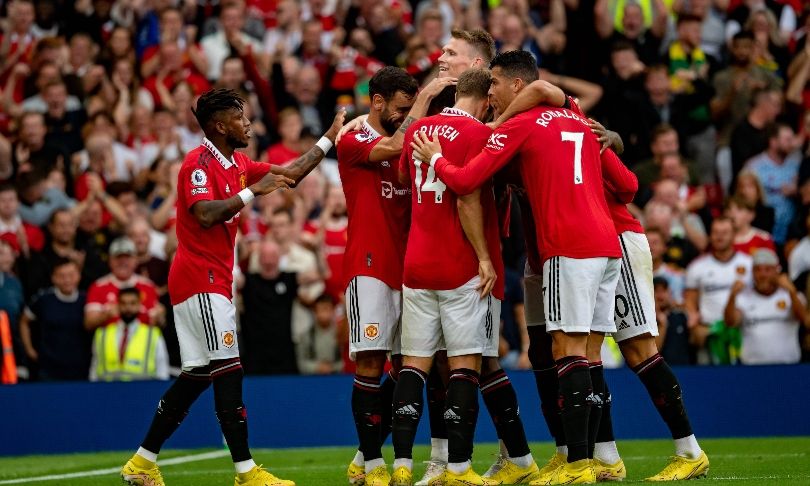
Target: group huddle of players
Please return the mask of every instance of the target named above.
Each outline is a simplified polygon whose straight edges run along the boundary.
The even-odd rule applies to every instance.
[[[621,139],[586,117],[560,89],[539,79],[535,59],[525,50],[495,54],[493,39],[485,31],[454,31],[438,62],[439,75],[420,90],[416,80],[399,68],[385,67],[370,79],[371,113],[345,126],[337,142],[338,163],[350,219],[344,269],[351,354],[357,365],[351,402],[360,447],[346,474],[351,485],[406,486],[414,485],[412,450],[427,391],[432,451],[425,476],[416,485],[579,484],[622,479],[627,475],[614,441],[610,412],[611,399],[601,366],[600,347],[606,333],[613,334],[628,364],[639,376],[674,439],[676,453],[663,470],[648,480],[667,481],[706,476],[710,464],[692,432],[676,377],[656,349],[651,257],[644,230],[625,208],[637,191],[637,180],[612,150],[621,151]],[[530,340],[529,353],[546,422],[558,448],[548,463],[540,468],[529,450],[514,388],[498,362],[499,317],[504,291],[504,272],[500,249],[501,214],[495,197],[506,189],[520,204],[528,255],[524,278],[526,319]],[[501,442],[500,458],[481,476],[470,467],[480,390]],[[380,449],[390,433],[394,448],[393,472],[386,466]],[[390,356],[391,369],[382,379]]]

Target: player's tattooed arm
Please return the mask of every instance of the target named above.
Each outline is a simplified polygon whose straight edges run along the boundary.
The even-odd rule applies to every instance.
[[[415,121],[425,116],[433,99],[440,94],[445,87],[456,84],[457,78],[436,78],[419,92],[414,103],[405,119],[398,130],[389,137],[386,137],[376,144],[369,156],[369,161],[374,162],[379,162],[398,157],[402,151],[405,133],[410,125]]]
[[[221,200],[198,201],[191,206],[191,211],[197,221],[205,228],[209,228],[215,225],[229,220],[240,211],[246,205],[238,194],[227,199]],[[252,185],[248,188],[254,195],[259,196],[267,194],[281,188],[288,188],[296,182],[285,176],[268,172],[257,182]]]
[[[472,246],[479,261],[479,274],[480,282],[477,288],[482,299],[489,294],[494,286],[497,277],[490,257],[484,232],[483,211],[480,201],[480,189],[476,189],[473,193],[461,196],[457,199],[457,205],[460,221],[465,235]]]
[[[271,166],[271,171],[275,174],[285,176],[295,181],[296,184],[313,170],[322,160],[326,154],[321,146],[316,144],[286,167],[276,166]],[[331,126],[323,136],[334,146],[337,137],[343,126],[346,113],[344,109],[340,109],[336,115]]]
[[[563,91],[558,87],[544,80],[536,80],[524,87],[499,117],[494,121],[487,125],[494,130],[510,118],[518,114],[529,110],[539,105],[545,105],[557,107],[563,107],[566,101],[566,97]]]

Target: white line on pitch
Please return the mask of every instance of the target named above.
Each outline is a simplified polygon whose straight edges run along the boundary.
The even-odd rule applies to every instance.
[[[0,480],[0,485],[29,483],[40,481],[58,480],[105,475],[119,473],[121,469],[119,466],[114,468],[107,468],[63,474],[11,479],[9,480]],[[228,456],[229,452],[225,450],[218,450],[209,452],[171,458],[159,462],[159,466],[166,466],[218,458]]]

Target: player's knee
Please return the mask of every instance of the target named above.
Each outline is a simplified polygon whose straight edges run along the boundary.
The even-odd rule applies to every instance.
[[[221,425],[228,425],[238,423],[245,422],[247,418],[247,411],[245,405],[240,403],[238,406],[232,406],[216,409],[216,415],[218,420]]]
[[[551,336],[545,330],[545,326],[534,326],[529,328],[529,358],[534,370],[540,370],[547,369],[555,365],[554,358],[552,352],[552,345]]]
[[[502,369],[499,361],[497,357],[483,357],[481,364],[481,376],[485,376],[499,371]]]
[[[632,368],[639,365],[656,354],[658,351],[654,337],[648,333],[621,341],[618,345],[628,367]]]
[[[386,353],[383,351],[363,351],[356,353],[355,359],[356,367],[356,374],[364,376],[375,377],[382,376],[385,367],[386,359]]]

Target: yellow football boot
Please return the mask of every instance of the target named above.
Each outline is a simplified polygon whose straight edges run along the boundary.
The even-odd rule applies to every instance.
[[[165,486],[162,476],[156,464],[136,454],[122,467],[121,476],[124,482],[132,486]]]
[[[357,465],[353,462],[351,462],[347,470],[347,479],[350,485],[355,486],[364,486],[366,477],[365,470],[364,466]]]
[[[539,471],[537,478],[528,482],[532,486],[543,486],[549,484],[552,474],[559,468],[565,465],[567,461],[567,455],[557,452],[555,452],[551,458]]]
[[[482,477],[473,470],[472,465],[463,473],[457,474],[448,469],[440,476],[432,479],[428,482],[428,486],[493,486],[499,484]]]
[[[505,458],[504,458],[498,470],[489,476],[482,476],[491,484],[502,485],[513,485],[528,484],[532,481],[540,478],[541,476],[539,468],[535,461],[530,466],[523,468]]]
[[[391,476],[387,470],[387,466],[383,464],[383,465],[377,467],[372,470],[365,475],[365,486],[388,486],[391,480]]]
[[[552,485],[585,484],[592,484],[596,483],[596,475],[592,464],[592,460],[588,459],[584,459],[571,463],[566,463],[562,466],[557,468],[551,475],[547,484]]]
[[[701,452],[701,455],[695,459],[690,459],[679,456],[674,456],[663,470],[657,474],[645,479],[648,481],[671,481],[691,479],[706,477],[709,470],[709,461],[705,452]]]
[[[246,473],[236,475],[234,486],[296,486],[293,481],[281,479],[276,477],[265,469],[259,464]]]
[[[389,483],[390,486],[413,486],[413,479],[411,470],[404,466],[400,466],[394,470]]]
[[[626,469],[622,460],[620,458],[615,464],[610,464],[594,458],[593,465],[598,482],[615,481],[621,481],[626,478]]]

